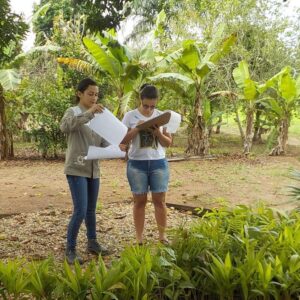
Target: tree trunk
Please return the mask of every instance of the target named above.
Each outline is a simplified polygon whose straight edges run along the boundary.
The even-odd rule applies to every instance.
[[[124,113],[122,111],[122,100],[123,96],[124,96],[122,91],[118,91],[117,93],[118,101],[118,105],[117,109],[115,113],[116,113],[116,117],[120,120],[122,120],[122,119],[124,115]]]
[[[274,156],[285,155],[288,138],[288,131],[290,123],[288,116],[287,118],[281,120],[280,122],[279,131],[278,142],[277,146],[273,148],[269,154],[269,155]]]
[[[254,133],[252,141],[255,142],[261,143],[262,142],[261,137],[260,130],[261,132],[260,117],[262,112],[259,110],[257,110],[256,113],[254,127]]]
[[[219,134],[220,134],[221,124],[223,120],[222,115],[220,115],[218,120],[218,124],[216,128],[216,132],[214,133]]]
[[[254,113],[253,109],[249,108],[248,108],[246,116],[246,131],[244,141],[244,149],[243,153],[246,155],[248,155],[250,153],[252,145],[252,132],[254,117]]]
[[[204,118],[203,119],[202,106],[202,101],[199,89],[198,88],[196,95],[196,97],[194,109],[194,114],[195,118],[194,123],[192,127],[189,132],[188,141],[188,146],[186,150],[186,153],[195,155],[199,156],[203,156],[209,154],[209,141],[208,134]]]
[[[9,156],[10,158],[14,158],[14,149],[13,136],[12,132],[9,132]]]
[[[218,119],[218,122],[216,126],[216,130],[215,132],[216,134],[220,134],[221,125],[223,118],[222,120],[222,115],[220,115]],[[208,137],[210,138],[213,132],[213,125],[212,125],[208,127]]]
[[[237,122],[241,138],[242,141],[246,140],[245,139],[245,135],[243,131],[242,125],[240,119],[238,111],[238,108],[235,101],[235,97],[231,96],[230,95],[230,99],[231,99],[233,104],[236,117],[235,118],[235,122]]]
[[[4,93],[2,85],[0,83],[0,160],[4,160],[8,158],[9,154],[9,142],[8,135],[6,127],[5,106],[4,97]]]

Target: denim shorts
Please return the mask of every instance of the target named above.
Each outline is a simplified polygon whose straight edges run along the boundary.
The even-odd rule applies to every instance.
[[[149,189],[153,193],[167,192],[168,187],[169,175],[169,170],[168,163],[166,159],[160,159],[156,160],[129,160],[127,164],[127,176],[131,190],[133,194],[141,194],[148,193]]]

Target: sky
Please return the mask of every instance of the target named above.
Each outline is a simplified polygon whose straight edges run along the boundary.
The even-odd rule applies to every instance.
[[[18,14],[23,14],[25,18],[26,22],[30,23],[31,17],[32,16],[33,4],[35,3],[39,4],[40,0],[10,0],[11,7],[12,11]],[[287,16],[292,15],[295,10],[295,9],[300,8],[300,0],[287,0],[283,7],[285,11],[284,11]],[[25,52],[29,50],[33,45],[35,36],[31,29],[23,43],[23,49]]]

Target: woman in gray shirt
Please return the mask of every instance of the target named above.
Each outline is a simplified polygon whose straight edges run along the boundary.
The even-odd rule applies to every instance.
[[[76,251],[76,242],[80,226],[84,220],[86,225],[88,242],[87,247],[88,251],[95,254],[108,255],[108,250],[98,243],[96,236],[96,207],[100,182],[99,178],[100,174],[98,160],[83,160],[88,151],[88,147],[92,145],[103,147],[109,146],[107,142],[93,131],[89,127],[90,120],[94,118],[94,113],[101,113],[104,109],[102,105],[97,104],[99,89],[95,81],[89,78],[85,78],[78,84],[77,91],[77,97],[78,105],[70,108],[66,111],[60,125],[61,131],[67,134],[67,148],[65,164],[65,172],[72,196],[73,204],[73,213],[68,226],[67,236],[66,257],[67,261],[72,265],[76,259],[81,264],[82,260]]]

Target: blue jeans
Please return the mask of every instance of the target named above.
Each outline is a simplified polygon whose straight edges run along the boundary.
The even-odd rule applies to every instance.
[[[67,248],[75,250],[76,246],[76,242],[79,230],[84,219],[85,221],[87,232],[87,239],[96,239],[96,208],[99,189],[100,182],[99,178],[90,178],[78,176],[66,175],[69,185],[73,202],[73,214],[70,221],[68,226],[67,237]]]
[[[143,194],[148,193],[149,189],[153,193],[167,192],[168,188],[169,174],[169,170],[168,163],[166,159],[151,160],[132,160],[130,159],[127,164],[127,176],[131,190],[133,194]]]

